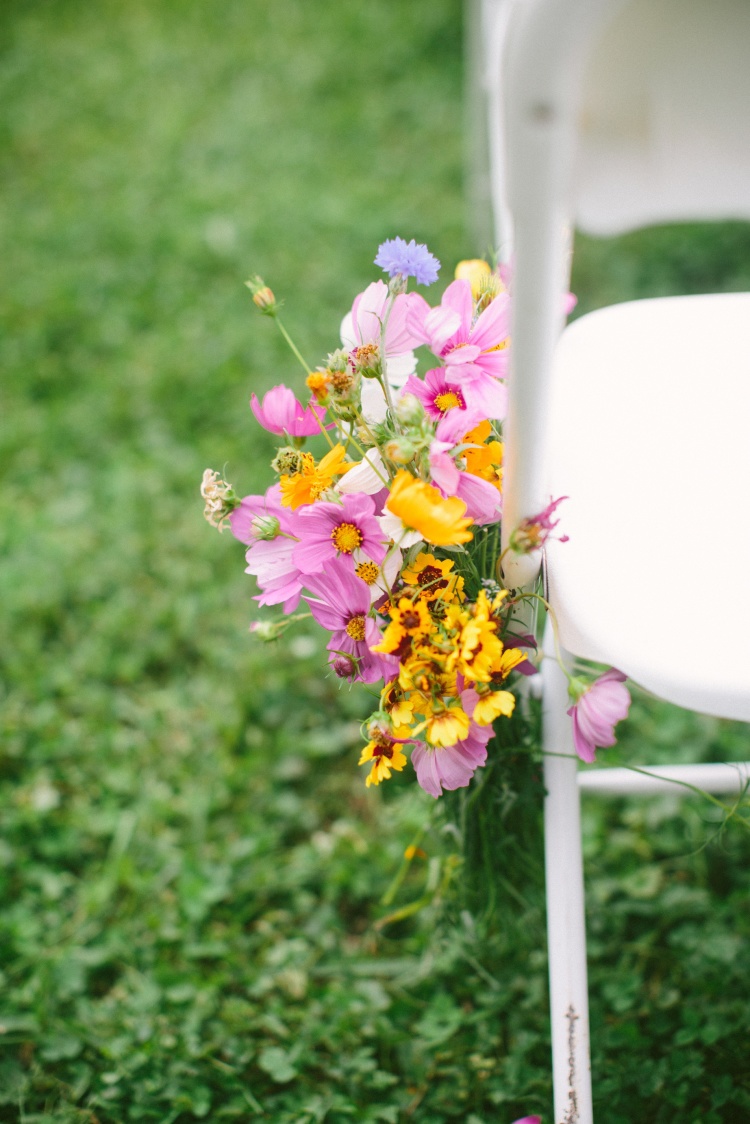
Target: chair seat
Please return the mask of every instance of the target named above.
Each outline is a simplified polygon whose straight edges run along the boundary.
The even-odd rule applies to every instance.
[[[643,687],[676,704],[729,719],[750,719],[750,293],[662,298],[611,306],[580,318],[564,331],[556,352],[553,380],[549,474],[552,496],[569,496],[558,510],[568,543],[550,542],[547,559],[550,600],[557,617],[562,644],[574,655],[616,666]]]

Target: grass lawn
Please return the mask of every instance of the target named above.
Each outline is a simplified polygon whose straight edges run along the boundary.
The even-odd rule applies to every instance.
[[[341,315],[371,278],[376,244],[395,233],[425,241],[447,266],[484,248],[471,244],[463,181],[462,6],[457,0],[353,0],[345,5],[286,0],[5,0],[0,17],[2,212],[0,507],[0,784],[0,1121],[20,1124],[225,1121],[503,1124],[532,1111],[551,1121],[545,942],[538,831],[539,785],[513,783],[530,759],[488,769],[486,785],[437,806],[404,773],[382,791],[366,791],[356,765],[360,722],[370,700],[323,675],[323,636],[303,628],[280,647],[260,647],[246,632],[256,608],[238,544],[203,523],[198,487],[205,466],[220,467],[243,494],[268,484],[271,444],[250,417],[247,397],[282,380],[300,386],[292,358],[252,305],[242,280],[258,271],[286,301],[286,321],[315,363],[335,344]],[[602,1124],[750,1121],[747,1045],[750,1022],[750,842],[746,826],[698,798],[586,805],[595,1106]],[[604,243],[580,239],[574,283],[582,309],[650,293],[750,287],[750,233],[745,226],[659,230]],[[749,755],[744,729],[639,698],[611,762],[732,760]],[[719,658],[732,597],[696,590],[696,660]],[[404,849],[417,838],[418,856],[403,865]]]

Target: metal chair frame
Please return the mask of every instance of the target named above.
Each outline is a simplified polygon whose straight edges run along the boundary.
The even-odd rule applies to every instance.
[[[728,143],[721,113],[711,121],[709,113],[691,135],[687,114],[670,113],[670,82],[684,82],[684,45],[705,40],[706,19],[720,29],[709,44],[708,109],[725,97],[731,108],[750,103],[750,78],[735,65],[750,42],[750,19],[740,0],[720,0],[723,10],[697,0],[561,0],[475,0],[474,28],[483,28],[481,57],[474,60],[473,81],[488,97],[491,189],[497,227],[496,240],[506,260],[514,256],[514,315],[510,403],[506,429],[506,480],[504,525],[505,539],[521,520],[542,509],[550,497],[544,456],[549,424],[547,413],[553,360],[563,324],[561,297],[567,287],[573,221],[595,233],[612,233],[656,222],[691,218],[750,217],[750,114],[728,124],[744,130],[739,156]],[[544,659],[542,669],[546,798],[545,831],[551,1026],[556,1124],[593,1124],[592,1107],[580,794],[617,795],[688,791],[688,785],[713,793],[739,793],[750,784],[750,764],[645,766],[641,769],[579,770],[568,715],[567,679],[554,659]],[[634,105],[635,123],[629,121],[628,82],[616,84],[638,60],[639,34],[648,35],[640,84],[654,98],[653,129],[642,130],[643,104]],[[675,170],[694,153],[690,145],[713,151],[723,170],[713,180],[698,173],[685,184]],[[517,588],[532,582],[539,572],[540,558],[508,555],[505,580]],[[750,681],[746,700],[738,704],[742,717],[750,718]],[[670,53],[662,72],[656,52],[660,45]],[[603,63],[595,58],[602,41],[608,41]],[[631,170],[634,183],[614,189]],[[624,148],[615,150],[620,125]],[[586,116],[588,95],[595,124]]]

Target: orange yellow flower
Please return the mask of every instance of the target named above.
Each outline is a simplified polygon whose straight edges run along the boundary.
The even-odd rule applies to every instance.
[[[323,402],[327,399],[332,379],[331,372],[326,369],[313,371],[306,377],[306,384],[318,402]]]
[[[345,448],[340,444],[336,444],[321,460],[317,465],[312,455],[306,452],[301,454],[301,467],[298,472],[280,477],[281,497],[282,505],[295,509],[303,505],[312,503],[333,485],[334,477],[339,476],[348,471],[352,464],[345,461]]]
[[[503,463],[504,449],[503,444],[497,440],[487,441],[492,432],[490,421],[484,420],[464,437],[464,442],[478,447],[467,448],[464,452],[466,471],[492,483],[498,490],[502,492],[503,478]]]
[[[392,483],[390,495],[386,505],[387,510],[398,517],[407,529],[418,532],[428,542],[436,546],[457,545],[470,541],[474,535],[467,529],[473,521],[465,516],[466,504],[456,497],[443,498],[438,489],[402,469],[397,474]]]

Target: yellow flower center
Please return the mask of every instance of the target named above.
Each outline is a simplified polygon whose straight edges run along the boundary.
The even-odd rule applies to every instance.
[[[434,399],[434,404],[441,413],[446,413],[450,410],[457,407],[464,408],[465,404],[459,392],[445,391],[437,395]]]
[[[354,641],[363,641],[365,638],[365,618],[364,614],[357,614],[348,621],[345,631]]]
[[[342,553],[351,554],[355,549],[361,545],[363,537],[358,527],[354,524],[344,522],[335,527],[331,533],[331,538],[337,550]]]
[[[369,561],[358,564],[355,568],[356,575],[368,585],[374,584],[380,574],[379,567],[373,562]]]

